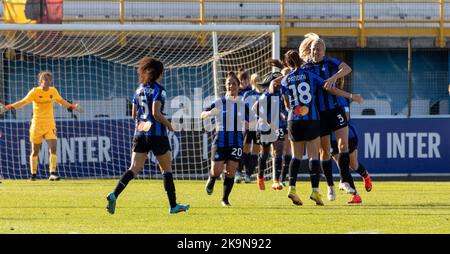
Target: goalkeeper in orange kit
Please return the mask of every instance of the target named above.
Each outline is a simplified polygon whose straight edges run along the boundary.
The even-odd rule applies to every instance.
[[[63,99],[57,90],[52,84],[52,74],[47,71],[43,71],[38,74],[38,78],[39,86],[31,89],[25,98],[17,102],[4,106],[0,106],[5,110],[10,111],[14,109],[19,109],[30,103],[33,103],[33,115],[30,128],[31,156],[30,155],[31,181],[37,180],[36,179],[38,164],[38,154],[44,138],[49,146],[50,157],[49,162],[50,176],[49,181],[60,180],[60,177],[56,174],[57,158],[57,131],[53,111],[53,103],[57,102],[62,106],[67,108],[70,110],[75,110],[79,112],[84,112],[78,104],[72,104]]]

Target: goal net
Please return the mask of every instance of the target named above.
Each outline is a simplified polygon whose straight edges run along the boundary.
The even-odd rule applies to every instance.
[[[178,179],[205,179],[210,168],[210,151],[213,129],[211,120],[201,121],[199,117],[202,109],[217,97],[224,95],[224,84],[226,73],[244,68],[250,73],[266,74],[271,68],[267,63],[268,59],[279,58],[279,36],[277,26],[186,25],[0,25],[0,101],[6,104],[21,100],[37,83],[37,74],[45,69],[53,74],[53,83],[65,100],[81,103],[86,113],[71,112],[55,103],[54,108],[58,139],[58,174],[65,178],[117,178],[130,166],[132,139],[135,126],[131,118],[132,99],[138,84],[136,64],[144,56],[155,57],[163,62],[166,70],[161,84],[167,89],[167,99],[164,112],[175,125],[176,132],[169,134],[172,149],[174,176]],[[6,178],[21,179],[30,177],[29,160],[30,152],[29,129],[32,116],[32,104],[0,116],[0,176]],[[44,140],[39,155],[38,178],[49,176],[49,155],[48,146]],[[155,158],[151,154],[140,177],[148,179],[161,177]],[[271,175],[271,163],[265,175]]]

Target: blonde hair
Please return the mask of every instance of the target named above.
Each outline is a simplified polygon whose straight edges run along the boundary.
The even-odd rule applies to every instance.
[[[257,85],[261,83],[261,77],[256,73],[255,73],[251,75],[250,80],[250,84],[253,86]]]
[[[49,71],[41,71],[40,73],[39,71],[38,78],[39,83],[43,78],[43,77],[49,75],[47,76],[53,77],[52,73]]]
[[[313,42],[317,42],[321,43],[324,47],[325,51],[326,50],[326,46],[324,40],[314,33],[309,33],[304,35],[305,39],[302,42],[299,47],[299,54],[301,59],[305,62],[306,62],[311,59],[311,46]]]
[[[289,67],[286,67],[282,69],[281,72],[283,76],[285,76],[289,74],[291,70]]]

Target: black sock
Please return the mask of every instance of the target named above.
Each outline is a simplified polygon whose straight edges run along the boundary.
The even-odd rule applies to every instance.
[[[320,161],[318,160],[311,160],[309,161],[310,175],[312,188],[319,188],[320,176],[321,176],[320,165]]]
[[[223,184],[223,196],[222,201],[228,202],[229,201],[228,199],[234,184],[234,175],[233,177],[225,176],[225,178]]]
[[[292,157],[291,155],[284,155],[283,158],[283,165],[281,173],[281,181],[285,181],[286,180],[286,176],[288,173],[289,172],[289,168]]]
[[[366,178],[368,175],[368,173],[364,166],[360,163],[359,164],[358,169],[355,171],[363,177]]]
[[[247,153],[243,153],[241,159],[240,159],[237,171],[240,173],[242,173],[244,171],[245,167],[244,167],[247,160]]]
[[[301,160],[297,159],[298,158],[293,158],[290,163],[289,170],[289,186],[296,186],[297,176],[298,170],[300,166]]]
[[[267,156],[261,155],[258,158],[258,175],[259,179],[265,178],[264,177],[264,173],[267,167]]]
[[[279,181],[283,165],[283,158],[280,156],[276,156],[275,160],[274,175],[274,179],[275,181]]]
[[[114,194],[116,198],[120,195],[120,194],[125,188],[129,182],[131,180],[135,177],[133,171],[129,170],[127,170],[121,177],[114,191]]]
[[[353,178],[351,175],[349,168],[350,159],[348,151],[344,153],[340,153],[338,162],[339,164],[342,180],[344,182],[348,182],[351,188],[352,187],[356,192],[356,188],[354,184]]]
[[[208,189],[212,189],[214,187],[216,179],[218,178],[214,176],[209,176],[208,182],[207,183],[207,187]]]
[[[172,208],[176,206],[176,199],[175,186],[174,184],[172,172],[164,172],[163,175],[163,180],[164,188],[167,194],[169,201],[171,209]]]
[[[332,170],[332,165],[331,160],[327,160],[325,161],[321,161],[322,170],[325,176],[327,183],[328,186],[334,186]]]

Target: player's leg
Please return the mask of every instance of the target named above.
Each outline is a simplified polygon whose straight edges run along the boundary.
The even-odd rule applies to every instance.
[[[350,160],[348,140],[348,127],[346,127],[339,129],[334,132],[338,143],[339,153],[339,157],[338,162],[340,170],[344,188],[346,192],[352,194],[352,196],[349,202],[347,202],[351,204],[356,203],[362,203],[361,198],[357,192],[355,184],[352,176],[350,172]]]
[[[245,183],[250,183],[251,181],[251,176],[253,172],[252,173],[250,168],[251,160],[251,154],[250,156],[251,149],[250,132],[248,131],[246,131],[244,138],[243,152],[241,160],[242,162],[244,174],[244,179]]]
[[[205,189],[208,195],[211,195],[213,192],[215,183],[217,179],[223,171],[224,167],[224,160],[212,160],[211,163],[211,170],[210,170],[207,182],[205,186]]]
[[[52,181],[56,181],[60,180],[60,177],[56,174],[57,162],[57,140],[55,139],[47,139],[46,141],[48,145],[49,149],[49,169],[50,173],[49,180]]]
[[[320,139],[320,157],[321,167],[326,179],[327,183],[328,186],[334,188],[334,185],[332,171],[332,167],[330,150],[331,148],[330,139],[330,135],[325,135],[327,136],[322,136]]]
[[[224,173],[223,191],[222,204],[225,208],[226,207],[230,206],[229,200],[229,196],[232,190],[234,183],[234,178],[236,170],[238,166],[238,161],[230,160],[227,161],[226,169]]]
[[[284,182],[289,171],[289,166],[292,159],[291,148],[290,142],[289,139],[286,138],[283,145],[283,163],[281,175],[280,179],[281,183],[282,186],[285,187]]]
[[[261,190],[265,190],[264,179],[264,173],[267,167],[267,160],[269,156],[270,150],[270,144],[266,143],[265,144],[261,144],[260,147],[261,152],[259,153],[258,160],[258,178],[257,176],[258,188]]]
[[[283,156],[284,140],[278,140],[272,143],[272,148],[273,168],[273,182],[272,189],[277,190],[281,190],[283,187],[280,181],[282,168],[283,166]]]
[[[358,151],[355,149],[350,155],[350,168],[352,169],[360,175],[363,179],[365,188],[367,192],[370,192],[372,189],[372,184],[370,176],[368,172],[362,164],[358,162]]]
[[[30,180],[33,181],[35,181],[37,177],[38,161],[38,156],[41,145],[41,143],[37,144],[33,143],[31,143],[31,147],[30,162],[31,176]]]
[[[255,172],[258,165],[258,161],[260,150],[260,145],[257,141],[256,135],[256,131],[253,131],[251,135],[251,142],[252,146],[251,147],[248,167],[249,165],[249,170],[247,174],[248,176],[252,176],[254,172]]]
[[[38,156],[41,145],[43,141],[44,135],[40,129],[36,127],[36,125],[32,122],[31,126],[30,127],[30,141],[31,145],[30,164],[31,176],[30,180],[32,181],[36,180],[37,176],[38,164]]]
[[[299,169],[300,169],[301,159],[303,155],[304,147],[305,145],[303,141],[291,141],[291,148],[293,152],[293,157],[290,163],[289,170],[289,189],[288,198],[290,198],[295,205],[302,205],[302,202],[298,196],[296,192],[296,188],[297,176]]]
[[[173,178],[172,169],[172,157],[170,145],[169,141],[167,137],[153,137],[149,140],[152,144],[152,149],[151,149],[157,160],[161,170],[163,178],[163,185],[167,195],[169,202],[170,208],[168,212],[172,214],[184,211],[186,211],[190,208],[189,204],[182,205],[177,203],[176,196],[176,190]]]
[[[309,161],[309,166],[311,183],[312,187],[312,192],[310,196],[310,199],[316,202],[316,205],[324,205],[324,204],[321,198],[321,194],[319,192],[319,185],[321,173],[321,170],[319,158],[320,137],[316,138],[307,142],[307,149]]]

